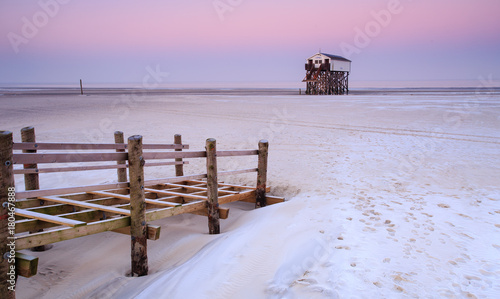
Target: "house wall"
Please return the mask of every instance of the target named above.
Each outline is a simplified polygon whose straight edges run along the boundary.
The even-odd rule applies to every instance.
[[[350,72],[351,70],[351,62],[345,61],[334,60],[333,63],[332,65],[331,63],[331,70],[334,71],[339,71]]]
[[[351,70],[351,62],[347,61],[339,60],[333,60],[327,56],[321,55],[322,54],[318,54],[311,57],[306,60],[306,64],[311,58],[315,67],[316,68],[317,68],[328,59],[330,60],[330,70],[333,71],[337,71],[350,72]]]

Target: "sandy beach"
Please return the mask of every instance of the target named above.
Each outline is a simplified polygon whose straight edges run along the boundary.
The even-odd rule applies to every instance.
[[[88,94],[0,92],[0,129],[13,131],[15,141],[20,141],[20,128],[34,125],[38,141],[113,143],[113,131],[122,130],[126,137],[140,133],[146,143],[172,143],[174,134],[181,134],[192,150],[203,150],[206,138],[216,138],[219,149],[256,149],[259,139],[268,139],[270,145],[268,182],[274,195],[286,197],[287,202],[255,210],[251,204],[231,203],[229,219],[221,220],[221,235],[208,235],[206,217],[186,214],[154,222],[162,226],[161,239],[148,242],[150,275],[137,278],[126,277],[130,267],[130,237],[109,232],[57,243],[47,252],[24,251],[39,258],[38,274],[30,279],[19,277],[16,298],[395,298],[496,298],[500,290],[500,93],[471,90],[421,90],[390,92],[360,92],[345,96],[298,96],[298,90],[290,93],[240,92],[227,93],[203,92],[143,93],[131,90]],[[62,175],[40,175],[40,184],[44,188],[115,182],[117,175],[112,170]],[[255,185],[255,174],[224,177],[227,182]],[[203,173],[204,161],[193,160],[186,168],[186,174]],[[150,170],[146,175],[152,178],[171,176],[173,168]],[[22,176],[16,178],[17,190],[23,190]],[[221,163],[221,170],[235,166]]]

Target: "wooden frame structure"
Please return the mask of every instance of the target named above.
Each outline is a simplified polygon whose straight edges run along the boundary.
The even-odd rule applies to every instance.
[[[306,74],[302,82],[306,82],[306,94],[311,95],[341,95],[349,93],[348,80],[349,72],[341,71],[331,71],[329,61],[321,64],[316,69],[315,64],[311,63],[305,64]]]
[[[266,185],[267,173],[268,141],[260,140],[258,150],[239,150],[217,151],[215,139],[207,139],[205,151],[183,151],[190,147],[182,143],[180,135],[175,135],[173,144],[142,144],[142,136],[131,136],[125,144],[122,132],[115,132],[115,144],[43,143],[36,143],[33,127],[22,129],[23,143],[13,143],[12,132],[0,131],[0,203],[4,208],[0,214],[0,247],[2,254],[10,252],[4,245],[13,239],[16,251],[36,247],[42,250],[44,245],[106,231],[131,234],[131,261],[132,275],[140,276],[148,274],[147,251],[147,240],[157,240],[160,234],[160,227],[146,224],[151,221],[185,213],[192,213],[209,217],[209,234],[218,234],[220,230],[219,219],[227,219],[229,210],[219,205],[237,201],[253,202],[257,208],[284,201],[284,198],[267,195],[269,189]],[[40,189],[38,178],[40,173],[117,169],[117,183],[51,189]],[[222,172],[217,172],[217,158],[258,155],[258,167]],[[217,176],[257,172],[257,187],[251,187],[219,183]],[[8,214],[14,183],[14,174],[24,174],[26,191],[15,192],[15,235],[9,234],[7,220],[12,221]],[[148,180],[144,179],[144,166],[175,165],[176,177]],[[36,258],[20,254],[17,258],[17,274],[28,277],[36,274]],[[205,158],[207,162],[207,174],[184,175],[183,166],[189,163],[189,158]],[[1,262],[0,279],[4,280],[4,267],[9,270],[8,253]],[[40,164],[65,163],[58,167],[39,167]],[[23,164],[23,169],[13,166]],[[88,162],[93,165],[80,166]],[[78,163],[77,167],[67,163]],[[127,167],[129,171],[128,180],[126,173]]]

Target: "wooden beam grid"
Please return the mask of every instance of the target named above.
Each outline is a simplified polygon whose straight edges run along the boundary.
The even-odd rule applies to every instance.
[[[18,250],[48,244],[55,242],[74,238],[84,235],[88,232],[115,230],[122,233],[127,232],[126,228],[130,223],[130,188],[114,188],[109,190],[99,191],[101,190],[53,196],[46,196],[30,199],[24,199],[23,208],[16,208],[16,242]],[[185,180],[183,181],[151,185],[146,185],[144,189],[146,196],[146,220],[150,221],[186,213],[207,216],[207,181]],[[244,186],[219,183],[218,187],[219,205],[237,201],[255,202],[255,188]],[[225,219],[228,215],[229,209],[220,207],[220,218]],[[158,232],[153,230],[147,234],[157,236]],[[26,234],[40,229],[45,229],[41,232]],[[68,229],[75,230],[75,234],[69,233]],[[44,200],[44,205],[40,205],[40,200]]]
[[[262,180],[262,169],[267,167],[259,164],[258,168],[241,169],[230,171],[217,171],[217,157],[229,157],[258,155],[260,160],[263,153],[259,143],[259,149],[216,151],[214,139],[207,139],[206,151],[183,151],[190,147],[182,142],[180,134],[174,137],[174,144],[142,144],[142,135],[131,136],[126,144],[122,132],[115,132],[115,144],[37,143],[34,137],[34,128],[23,128],[23,143],[13,143],[11,136],[6,134],[5,140],[8,144],[2,148],[9,163],[5,163],[9,176],[5,176],[5,187],[9,185],[13,175],[25,175],[25,191],[16,192],[16,249],[42,248],[49,244],[107,231],[131,235],[132,246],[132,274],[141,276],[147,274],[147,239],[154,240],[159,238],[161,228],[148,222],[187,213],[208,217],[210,234],[220,233],[219,219],[227,219],[230,210],[222,205],[237,201],[253,203],[262,202],[259,206],[281,202],[285,199],[266,195],[265,176]],[[118,177],[117,183],[47,189],[40,189],[38,182],[38,173],[115,169]],[[258,175],[257,188],[218,182],[218,176],[242,174],[256,171]],[[148,180],[144,180],[144,166],[161,166],[174,164],[177,176]],[[183,165],[188,164],[187,158],[205,158],[207,162],[207,174],[184,175]],[[333,80],[320,69],[310,71],[308,83],[317,90],[326,89],[326,80]],[[27,277],[36,274],[36,258],[28,256],[19,256],[20,274]]]

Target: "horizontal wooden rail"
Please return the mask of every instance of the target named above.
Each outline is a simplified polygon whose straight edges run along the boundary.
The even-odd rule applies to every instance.
[[[127,149],[128,145],[124,143],[100,144],[73,143],[47,143],[27,142],[22,143],[14,143],[13,148],[15,150],[106,150]],[[144,144],[143,149],[153,150],[170,149],[189,149],[189,145],[185,144]]]
[[[41,173],[65,172],[76,171],[100,170],[107,169],[113,169],[126,168],[129,166],[125,164],[120,164],[116,165],[107,165],[91,166],[71,167],[49,168],[42,168],[14,169],[14,174],[20,174]],[[189,161],[181,161],[179,162],[166,162],[150,163],[146,162],[145,166],[150,167],[157,166],[178,165],[185,164],[189,164]]]
[[[219,175],[241,174],[246,173],[257,172],[258,170],[258,168],[251,168],[249,169],[238,170],[230,171],[219,171],[218,174]]]
[[[89,162],[123,161],[128,159],[128,153],[76,153],[23,153],[13,154],[13,164],[30,164],[53,163],[66,163]],[[185,151],[183,152],[145,152],[143,156],[145,160],[164,159],[187,158],[199,158],[206,157],[206,151]],[[258,155],[258,150],[231,150],[227,151],[217,151],[217,157],[227,157],[253,155]]]
[[[226,151],[217,151],[217,157],[226,157],[239,156],[258,155],[258,150],[228,150]]]
[[[146,160],[151,159],[164,159],[187,158],[199,158],[206,157],[206,151],[185,151],[183,152],[147,152],[143,154],[143,155]],[[258,150],[230,150],[226,151],[217,151],[217,157],[226,157],[241,156],[254,155],[258,155]]]
[[[118,161],[127,160],[127,153],[52,153],[48,154],[30,153],[22,153],[18,154],[13,154],[13,164],[28,164],[51,163],[65,163],[88,162],[97,162],[114,161]]]
[[[143,156],[146,161],[149,159],[149,160],[154,159],[165,159],[186,158],[199,158],[206,157],[206,152],[204,151],[185,151],[183,152],[145,152],[144,151]]]

